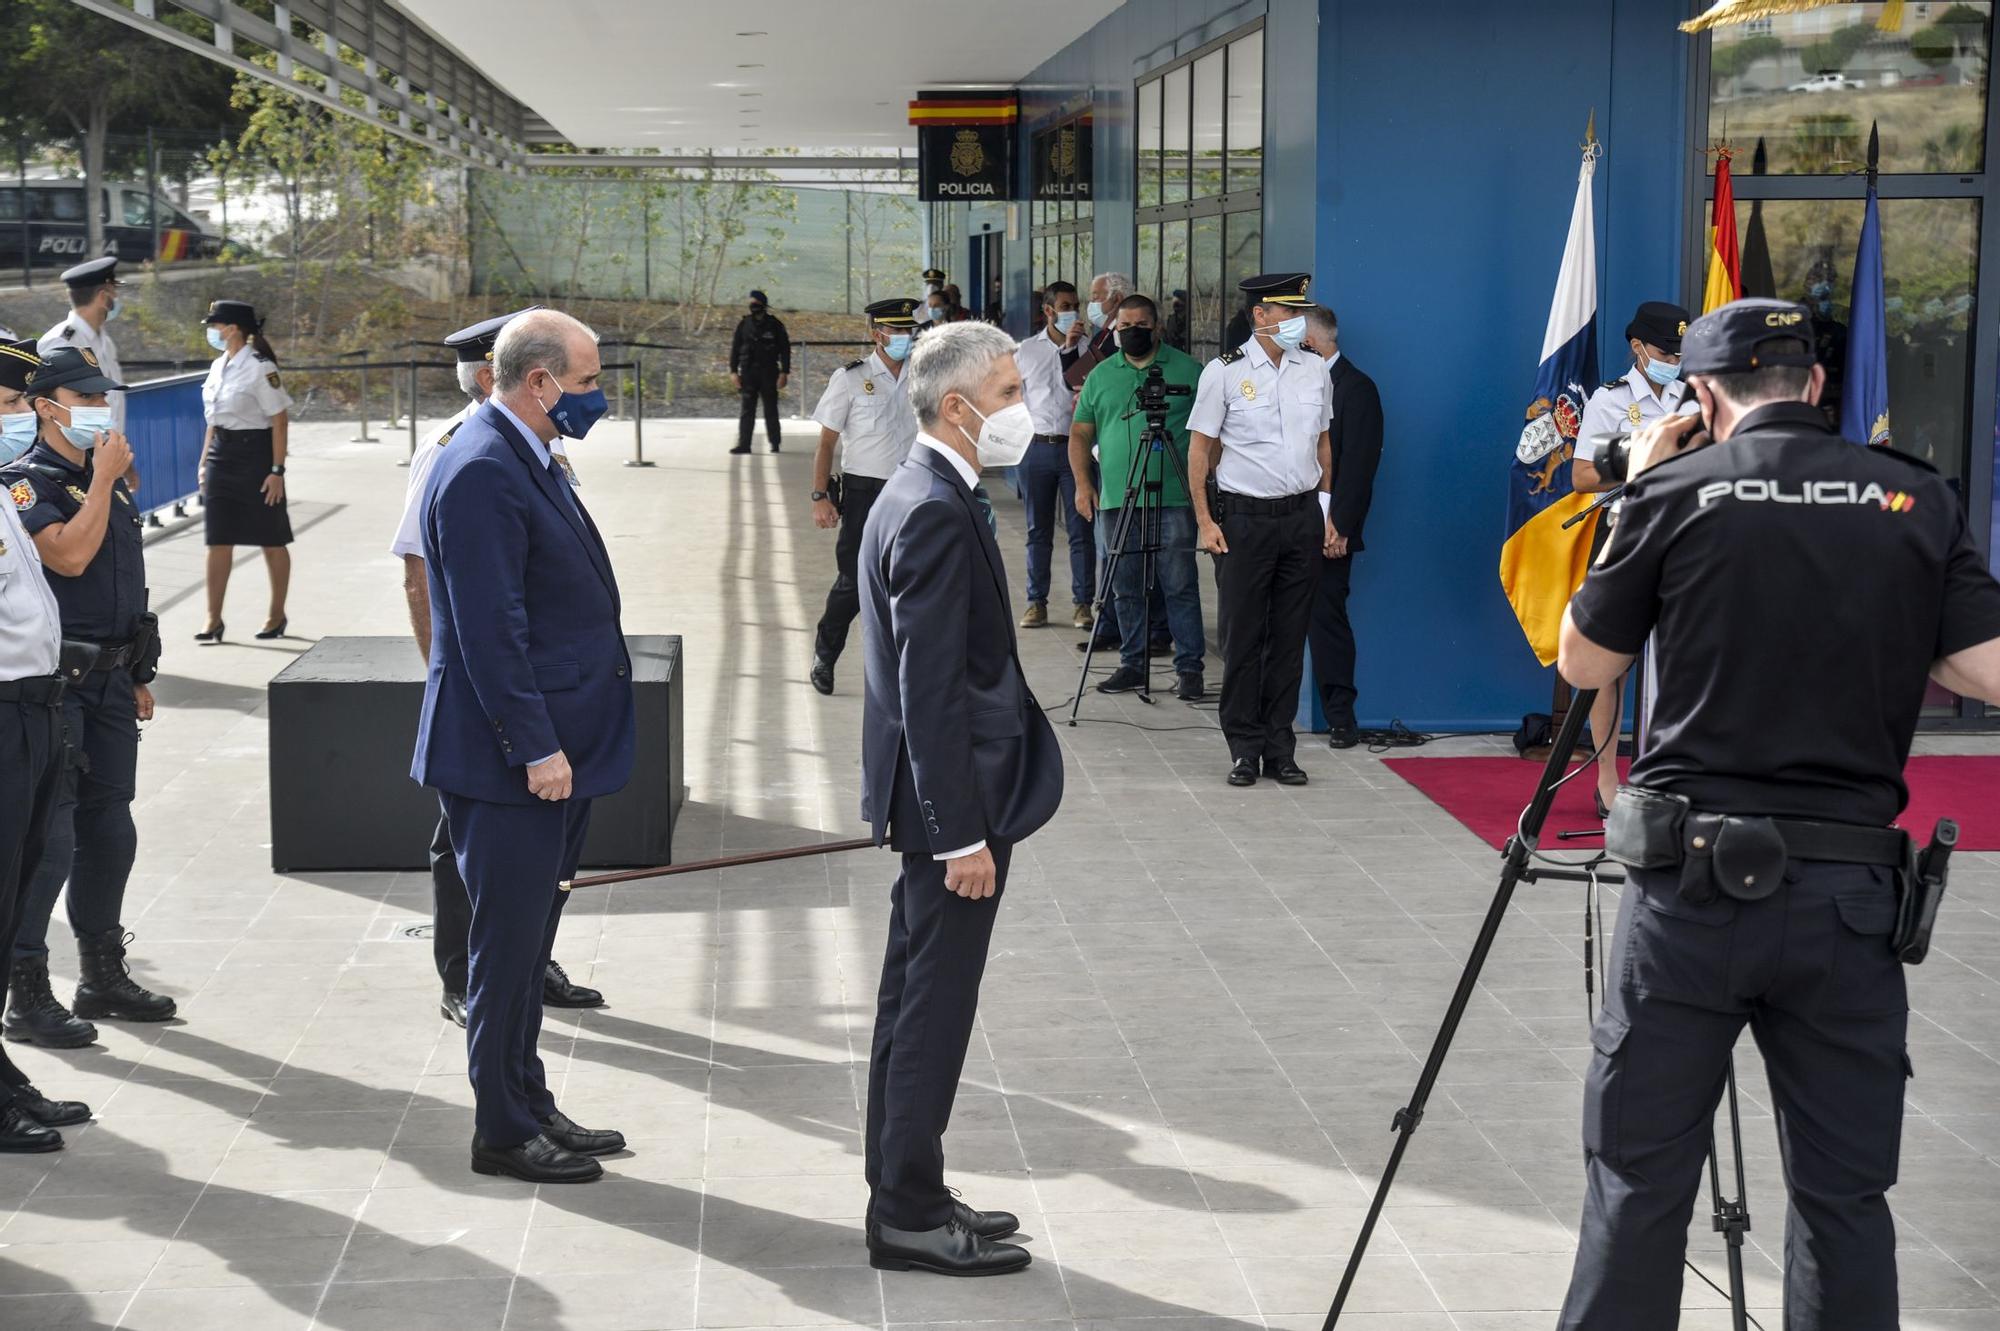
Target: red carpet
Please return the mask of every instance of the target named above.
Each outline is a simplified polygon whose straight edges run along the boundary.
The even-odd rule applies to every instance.
[[[1501,757],[1387,759],[1384,764],[1498,850],[1514,832],[1517,818],[1532,796],[1543,764]],[[2000,851],[2000,756],[1921,756],[1910,759],[1905,772],[1912,798],[1899,823],[1923,841],[1939,817],[1955,817],[1961,828],[1960,850]],[[1591,800],[1595,773],[1580,775],[1558,792],[1543,838],[1544,846],[1555,847],[1554,832],[1598,827]],[[1575,844],[1580,849],[1602,844],[1593,838]]]

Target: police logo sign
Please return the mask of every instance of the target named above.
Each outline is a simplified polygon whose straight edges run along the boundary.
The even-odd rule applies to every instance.
[[[969,129],[958,130],[949,158],[951,170],[962,176],[973,176],[978,174],[985,165],[986,156],[976,131]]]

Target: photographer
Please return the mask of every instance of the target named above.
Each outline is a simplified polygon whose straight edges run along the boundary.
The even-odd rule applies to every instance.
[[[1630,475],[1619,525],[1564,618],[1559,667],[1580,689],[1612,686],[1650,635],[1659,667],[1650,741],[1609,823],[1607,849],[1630,868],[1584,1102],[1587,1190],[1563,1329],[1650,1331],[1678,1324],[1685,1238],[1730,1054],[1747,1021],[1765,1058],[1791,1202],[1787,1220],[1786,1325],[1796,1331],[1897,1326],[1895,1236],[1885,1194],[1896,1178],[1907,1061],[1905,980],[1893,944],[1901,894],[1916,892],[1906,835],[1890,827],[1908,799],[1902,776],[1929,676],[1967,695],[2000,698],[2000,590],[1975,549],[1964,512],[1943,480],[1921,462],[1844,443],[1816,408],[1826,377],[1812,355],[1810,312],[1789,302],[1745,299],[1700,318],[1685,333],[1681,364],[1702,416],[1666,416],[1631,438],[1629,460],[1600,454],[1598,468]]]
[[[1098,521],[1101,541],[1113,552],[1119,520],[1127,506],[1151,499],[1156,504],[1158,545],[1153,567],[1174,644],[1178,698],[1191,701],[1203,697],[1205,644],[1195,559],[1195,526],[1189,496],[1183,483],[1189,438],[1187,425],[1202,367],[1189,356],[1159,341],[1157,306],[1148,296],[1130,295],[1119,303],[1112,326],[1118,351],[1090,372],[1078,397],[1069,440],[1069,463],[1074,480],[1078,515]],[[1148,655],[1146,564],[1141,546],[1142,514],[1135,511],[1126,526],[1123,554],[1117,559],[1112,589],[1120,637],[1120,666],[1097,689],[1107,693],[1130,691],[1145,684]],[[1149,434],[1148,405],[1157,411],[1180,465],[1152,455],[1143,464],[1140,495],[1127,492],[1135,450],[1143,446]],[[1091,482],[1092,444],[1096,444],[1103,494]]]

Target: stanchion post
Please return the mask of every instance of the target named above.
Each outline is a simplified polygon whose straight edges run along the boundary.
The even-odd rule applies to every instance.
[[[402,387],[401,380],[392,374],[391,378],[392,398],[390,415],[385,420],[385,428],[395,428],[401,420],[402,413],[400,408]]]
[[[408,364],[409,380],[408,446],[409,452],[404,464],[413,458],[418,445],[418,363],[413,357]]]
[[[373,443],[376,438],[369,433],[368,418],[368,365],[364,358],[359,368],[360,378],[359,382],[358,403],[359,426],[357,435],[352,438],[351,442]]]
[[[799,415],[801,419],[807,417],[807,385],[809,362],[809,346],[800,343],[799,348]]]

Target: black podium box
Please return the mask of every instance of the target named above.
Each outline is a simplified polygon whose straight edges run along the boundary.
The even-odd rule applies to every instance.
[[[273,679],[269,687],[272,867],[277,871],[425,870],[438,814],[436,794],[408,778],[424,689],[424,665],[410,638],[404,636],[323,638]],[[682,641],[678,635],[632,635],[627,640],[633,662],[638,762],[625,790],[595,802],[583,862],[594,867],[642,867],[672,862],[672,831],[684,799]]]

